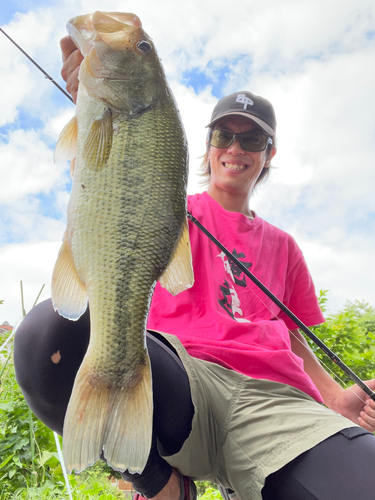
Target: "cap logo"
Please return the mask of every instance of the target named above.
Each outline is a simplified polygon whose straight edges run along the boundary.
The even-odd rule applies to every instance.
[[[254,102],[248,97],[244,94],[238,94],[236,100],[236,102],[242,103],[244,104],[243,109],[246,110],[248,105],[254,106]]]

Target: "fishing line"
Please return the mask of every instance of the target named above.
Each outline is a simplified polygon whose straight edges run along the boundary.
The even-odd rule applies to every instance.
[[[243,263],[239,260],[223,245],[196,219],[187,211],[187,215],[191,222],[195,224],[210,240],[213,243],[226,255],[229,260],[236,264],[247,277],[253,282],[304,332],[331,360],[345,372],[347,376],[367,394],[371,399],[375,401],[375,394],[336,354],[332,351],[298,318],[267,288],[245,267]],[[269,307],[262,300],[250,287],[252,291],[271,313],[273,314]],[[367,405],[365,401],[352,390],[352,391],[363,403]],[[288,329],[288,330],[295,338],[299,339]],[[300,341],[308,351],[310,349]],[[336,375],[327,367],[328,371],[332,372],[335,377]],[[338,376],[336,377],[347,386]],[[282,319],[276,318],[280,321]]]
[[[74,102],[72,97],[50,76],[42,67],[37,64],[35,60],[24,51],[2,28],[0,28],[0,31],[18,48],[35,66],[44,74],[45,78],[49,80],[52,83],[72,102]]]
[[[0,107],[2,107],[8,105],[17,101],[28,89],[32,87],[32,85],[28,85],[13,99],[9,101],[9,100],[3,103],[0,103]]]

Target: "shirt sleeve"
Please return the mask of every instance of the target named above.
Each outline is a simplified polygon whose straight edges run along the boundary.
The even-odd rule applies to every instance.
[[[284,298],[283,303],[307,326],[311,326],[324,323],[325,319],[320,308],[316,294],[314,284],[303,255],[302,255],[288,274],[286,278]],[[281,310],[278,317],[284,321],[288,329],[295,329],[299,327]]]

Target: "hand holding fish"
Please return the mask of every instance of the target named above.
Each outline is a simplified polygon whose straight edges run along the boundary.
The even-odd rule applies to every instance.
[[[60,40],[60,45],[62,53],[63,67],[62,65],[61,75],[64,80],[67,84],[66,87],[67,91],[71,94],[75,103],[76,103],[78,92],[79,81],[78,77],[80,65],[83,60],[83,56],[79,50],[70,36],[67,36]]]

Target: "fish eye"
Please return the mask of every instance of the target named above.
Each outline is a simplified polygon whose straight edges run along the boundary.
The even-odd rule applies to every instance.
[[[152,50],[152,47],[150,43],[144,40],[141,41],[137,43],[137,47],[141,52],[145,54]]]

